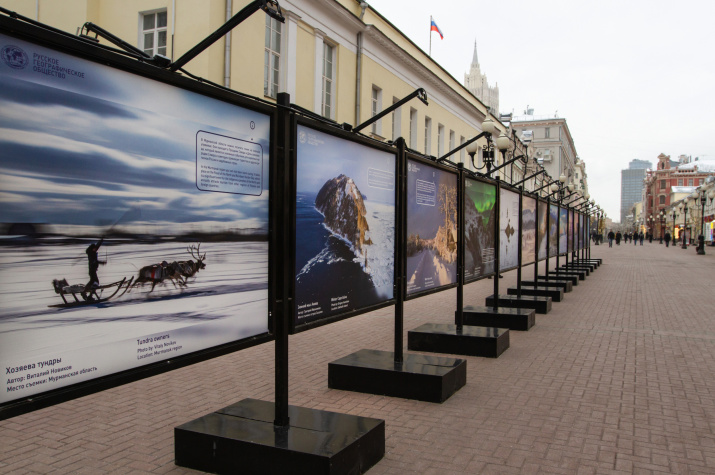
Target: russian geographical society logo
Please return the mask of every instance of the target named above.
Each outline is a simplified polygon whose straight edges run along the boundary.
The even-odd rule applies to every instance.
[[[11,68],[18,70],[23,69],[27,66],[29,59],[24,50],[17,46],[13,45],[6,45],[0,51],[0,55],[4,63]]]
[[[305,131],[300,131],[298,134],[298,138],[300,143],[305,143],[307,138],[306,135]]]

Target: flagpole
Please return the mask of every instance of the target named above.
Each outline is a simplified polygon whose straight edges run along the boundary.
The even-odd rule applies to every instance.
[[[431,57],[431,34],[432,30],[431,26],[433,19],[431,15],[430,17],[430,29],[429,36],[430,34],[429,51],[429,57]]]

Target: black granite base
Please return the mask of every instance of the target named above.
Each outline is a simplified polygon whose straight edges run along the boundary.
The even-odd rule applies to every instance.
[[[402,363],[395,363],[393,352],[364,349],[329,363],[328,374],[328,386],[333,389],[345,390],[439,403],[443,402],[466,384],[466,360],[429,355],[405,354]]]
[[[182,425],[175,428],[175,463],[180,466],[211,473],[274,474],[327,474],[364,473],[382,459],[385,452],[385,424],[383,420],[305,408],[289,406],[290,425],[284,428],[275,428],[274,423],[274,403],[252,399],[245,399],[235,404]]]
[[[509,348],[509,330],[505,328],[492,328],[476,326],[463,326],[461,332],[457,332],[457,326],[450,324],[439,324],[427,323],[408,332],[408,349],[415,351],[430,352],[496,358]]]
[[[557,270],[561,269],[568,270],[585,271],[587,276],[594,270],[591,266],[585,265],[567,264],[569,265],[563,265],[558,269]]]
[[[549,281],[570,281],[574,287],[579,284],[579,276],[577,275],[571,276],[567,275],[561,276],[549,275],[548,278]],[[547,279],[547,276],[541,275],[536,278],[540,284]]]
[[[551,310],[552,304],[552,300],[550,297],[530,296],[522,295],[520,298],[512,295],[505,295],[499,294],[498,306],[521,308],[529,308],[533,309],[540,314],[546,314]],[[494,295],[491,295],[486,298],[485,306],[495,306],[495,302]]]
[[[600,260],[590,259],[580,259],[575,262],[577,263],[586,263],[592,265],[593,265],[597,268],[601,265],[601,261]]]
[[[553,287],[562,288],[565,293],[571,292],[574,284],[569,280],[557,280],[553,279],[555,280],[521,281],[522,288],[523,286],[531,287]]]
[[[585,271],[571,270],[565,271],[567,270],[561,270],[549,271],[547,274],[555,276],[572,276],[578,277],[579,280],[585,280],[586,275],[587,275]]]
[[[535,310],[530,308],[491,307],[481,306],[464,306],[463,313],[464,325],[471,325],[485,327],[489,327],[506,328],[510,330],[526,331],[535,325]]]
[[[519,294],[519,289],[515,287],[509,288],[507,290],[507,294],[512,295],[540,296],[551,297],[553,302],[561,302],[564,297],[564,293],[563,288],[542,286],[536,287],[522,287]]]

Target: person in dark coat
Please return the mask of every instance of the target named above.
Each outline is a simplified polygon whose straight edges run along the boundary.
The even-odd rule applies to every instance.
[[[643,245],[644,237],[644,233],[641,231],[638,236],[640,243],[641,247]]]
[[[615,238],[615,235],[611,229],[608,234],[607,236],[609,241],[609,247],[612,247],[614,238]]]
[[[99,286],[99,279],[97,273],[98,268],[100,264],[104,265],[106,261],[100,261],[98,257],[98,251],[104,241],[102,237],[97,243],[92,243],[87,247],[86,252],[88,259],[89,275],[90,279],[86,286],[87,291],[93,287],[95,288]]]
[[[664,236],[665,244],[666,242],[666,247],[669,247],[669,244],[671,240],[671,236],[669,232],[670,231],[666,231]]]
[[[622,234],[619,230],[616,234],[616,244],[619,245],[622,238]]]

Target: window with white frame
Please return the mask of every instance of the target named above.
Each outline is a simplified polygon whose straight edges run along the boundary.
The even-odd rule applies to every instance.
[[[544,138],[550,138],[550,128],[546,127],[544,132],[545,132]]]
[[[321,101],[321,115],[328,118],[334,118],[335,108],[334,101],[335,54],[335,47],[324,41],[323,46],[322,88]]]
[[[401,106],[392,112],[392,140],[395,140],[401,136]],[[394,96],[392,101],[393,105],[397,103],[400,99]]]
[[[425,116],[424,132],[425,136],[424,145],[424,152],[426,155],[430,155],[431,147],[431,127],[432,123],[431,118]]]
[[[445,132],[444,127],[442,124],[438,124],[438,145],[437,156],[440,157],[444,154],[445,138]]]
[[[447,152],[452,151],[455,147],[455,140],[456,140],[454,131],[450,130],[449,135],[449,144]]]
[[[160,11],[146,12],[140,14],[141,27],[140,46],[146,54],[152,57],[158,54],[167,56],[167,10],[161,10]]]
[[[265,39],[264,62],[264,95],[275,98],[279,90],[280,82],[281,48],[282,24],[266,14]]]
[[[417,114],[417,110],[413,108],[410,108],[410,148],[415,149],[417,148],[417,123],[418,119]]]
[[[371,105],[371,117],[376,116],[381,110],[382,90],[378,87],[374,85],[372,86]],[[372,123],[372,133],[377,135],[381,135],[381,120]]]
[[[460,150],[460,159],[459,159],[461,163],[465,163],[466,155],[466,147]],[[460,136],[460,146],[462,146],[465,142],[465,138],[464,136]]]

